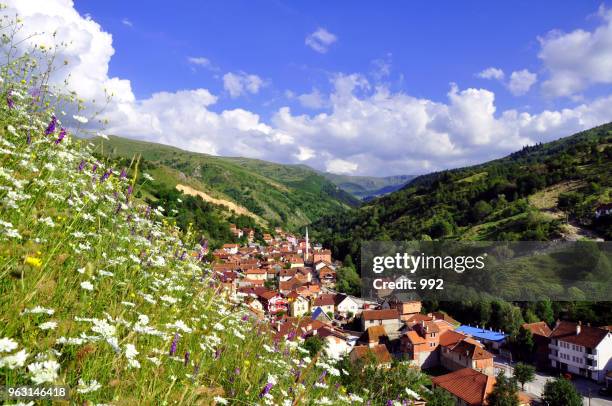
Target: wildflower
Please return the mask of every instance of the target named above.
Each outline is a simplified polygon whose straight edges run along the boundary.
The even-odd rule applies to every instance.
[[[264,386],[264,387],[261,392],[260,391],[259,397],[262,398],[268,394],[273,386],[273,384],[269,382]]]
[[[215,404],[226,405],[228,404],[228,400],[224,398],[219,396],[215,396],[214,399],[214,401],[217,403]]]
[[[24,314],[29,314],[27,313],[34,314],[42,314],[53,315],[55,311],[52,309],[48,308],[44,308],[40,306],[35,306],[34,308],[30,309],[26,309],[21,313]]]
[[[62,127],[60,130],[59,136],[58,137],[55,141],[56,146],[58,144],[65,138],[66,134],[66,130]]]
[[[94,287],[92,283],[88,281],[85,281],[80,284],[80,285],[82,289],[90,291],[94,291],[93,290]]]
[[[109,137],[107,135],[100,132],[96,132],[98,133],[96,135],[104,139],[109,140]]]
[[[127,177],[127,173],[125,168],[122,168],[122,170],[120,174],[120,179],[123,179]]]
[[[179,339],[179,334],[177,333],[175,333],[175,335],[171,344],[169,355],[171,356],[175,355],[176,351],[177,351],[177,347]]]
[[[136,347],[132,344],[126,344],[125,349],[125,354],[126,358],[131,359],[132,359],[137,355],[140,353],[136,350]]]
[[[37,384],[41,384],[47,382],[52,382],[57,379],[58,373],[60,366],[58,362],[54,360],[49,360],[41,362],[36,362],[28,365],[28,369],[32,375],[31,378],[33,382]]]
[[[6,97],[7,104],[10,110],[11,108],[11,111],[14,107],[14,101],[12,96],[12,92],[13,91],[9,90]]]
[[[42,330],[54,330],[57,326],[57,322],[51,321],[47,322],[46,322],[39,325],[39,328]]]
[[[79,379],[78,384],[76,391],[79,393],[87,393],[96,391],[102,387],[103,386],[94,379],[88,383],[86,383],[83,379]]]
[[[27,359],[28,355],[25,349],[24,349],[14,354],[7,356],[3,358],[0,358],[0,368],[5,367],[5,366],[12,370],[13,369],[22,367]]]
[[[189,362],[190,358],[190,352],[188,351],[186,351],[184,355],[184,366],[187,366]]]
[[[25,264],[29,265],[35,268],[40,268],[42,265],[42,260],[36,257],[28,256],[25,259]]]
[[[0,338],[0,352],[10,352],[17,348],[18,347],[18,343],[10,338]]]
[[[73,119],[80,123],[84,124],[88,122],[88,119],[85,117],[77,115],[73,115]]]
[[[52,115],[51,121],[49,123],[45,131],[45,135],[49,135],[55,132],[56,125],[57,123],[57,119],[55,115]]]
[[[85,160],[81,160],[79,165],[78,169],[79,173],[80,171],[81,173],[85,166]]]

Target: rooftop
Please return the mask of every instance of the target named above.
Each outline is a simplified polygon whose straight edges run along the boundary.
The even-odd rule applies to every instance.
[[[483,340],[499,342],[504,340],[508,336],[502,332],[498,332],[491,330],[487,330],[479,327],[475,327],[471,326],[461,325],[455,330],[458,332],[464,333]]]

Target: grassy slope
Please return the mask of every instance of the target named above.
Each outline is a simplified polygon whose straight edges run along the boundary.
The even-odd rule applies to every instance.
[[[205,263],[196,260],[201,248],[193,233],[182,234],[174,225],[174,219],[148,208],[129,194],[129,185],[135,185],[135,193],[143,187],[143,178],[120,178],[118,164],[111,173],[113,162],[101,166],[88,148],[68,137],[56,144],[57,133],[43,136],[50,112],[29,116],[27,104],[10,111],[3,103],[0,107],[0,142],[3,151],[0,168],[0,385],[13,386],[40,383],[70,386],[72,403],[163,404],[211,405],[225,400],[233,404],[321,404],[324,399],[335,404],[353,403],[334,386],[338,372],[320,357],[317,364],[295,346],[275,345],[267,333],[269,327],[249,317],[239,297],[225,295],[215,284]],[[32,144],[26,143],[26,128],[33,129]],[[270,392],[261,398],[261,390],[270,383]],[[292,367],[301,372],[299,378],[289,372]],[[328,368],[327,378],[321,378],[323,368]],[[17,83],[13,91],[27,91],[21,89]]]
[[[581,208],[584,212],[580,221],[588,223],[594,207],[599,203],[612,200],[612,162],[609,158],[609,148],[612,137],[612,123],[546,144],[524,149],[505,158],[470,167],[435,173],[418,177],[401,190],[379,198],[341,217],[323,219],[316,224],[322,238],[341,255],[359,253],[359,240],[374,239],[420,239],[424,235],[454,239],[471,239],[480,240],[554,238],[562,229],[560,216],[551,216],[544,211],[558,210],[557,201],[559,193],[570,190],[581,192],[584,197]],[[491,207],[481,215],[474,210],[475,204],[482,201]],[[544,198],[555,201],[542,206]],[[569,181],[572,186],[569,190],[566,185]]]
[[[163,145],[125,139],[112,136],[110,141],[104,141],[104,153],[116,157],[130,157],[140,154],[147,162],[156,164],[163,171],[170,174],[172,169],[176,171],[173,176],[168,176],[166,181],[170,184],[184,183],[208,193],[214,197],[233,201],[265,219],[272,225],[282,225],[287,228],[294,229],[309,223],[322,216],[340,212],[357,204],[357,200],[311,169],[298,165],[282,165],[258,160],[242,158],[227,158],[189,152]]]

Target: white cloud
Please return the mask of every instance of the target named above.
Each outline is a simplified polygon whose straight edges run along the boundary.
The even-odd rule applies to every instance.
[[[536,114],[515,110],[498,111],[495,102],[495,94],[488,89],[450,87],[446,100],[434,101],[400,92],[393,92],[383,85],[373,85],[361,74],[335,74],[331,79],[332,91],[320,96],[326,102],[327,111],[296,115],[289,107],[280,107],[269,120],[264,120],[256,113],[238,108],[227,110],[217,108],[218,96],[205,89],[187,89],[174,92],[158,92],[141,101],[135,98],[128,80],[109,76],[108,65],[113,54],[112,37],[95,22],[78,14],[69,0],[47,0],[43,8],[37,2],[10,0],[8,13],[18,11],[29,30],[19,34],[22,40],[35,31],[58,32],[58,41],[73,42],[58,55],[58,61],[69,60],[68,67],[55,75],[54,80],[58,84],[70,73],[70,86],[86,99],[101,100],[105,86],[116,94],[104,115],[112,122],[107,132],[172,145],[189,150],[213,154],[250,157],[290,163],[299,162],[341,173],[376,174],[419,173],[476,163],[506,154],[530,143],[550,140],[609,121],[612,108],[612,95],[563,109],[542,111]],[[258,92],[264,82],[256,75],[230,72],[224,76],[224,86],[231,96]],[[24,42],[23,46],[39,43],[52,44],[52,36],[37,36]]]
[[[551,31],[544,38],[539,38],[541,49],[538,56],[550,74],[550,78],[541,85],[546,94],[553,97],[566,96],[572,96],[582,91],[593,84],[612,84],[612,21],[612,12],[602,7],[599,12],[602,22],[593,32],[580,29],[567,33],[556,31]]]
[[[503,80],[505,75],[504,74],[503,70],[494,67],[490,67],[478,73],[477,76],[484,79],[488,79]]]
[[[255,94],[259,92],[260,88],[264,85],[264,81],[259,76],[242,72],[232,73],[234,72],[227,72],[223,77],[223,81],[224,89],[229,92],[230,96],[234,98],[238,97],[243,94],[248,93]]]
[[[131,21],[127,18],[123,18],[121,21],[122,24],[129,27],[133,27],[133,25],[132,21]]]
[[[319,27],[317,30],[307,36],[305,40],[305,44],[315,51],[321,53],[326,53],[331,45],[337,41],[337,36],[328,31],[324,28]]]
[[[327,101],[324,95],[317,89],[313,89],[313,91],[309,93],[302,94],[296,97],[302,106],[311,109],[321,109],[327,105]]]
[[[507,85],[509,90],[513,95],[518,96],[526,94],[530,89],[537,81],[537,75],[533,73],[526,69],[521,70],[512,72],[510,79]]]
[[[340,174],[350,174],[355,172],[358,168],[358,164],[341,159],[332,159],[327,162],[326,167],[326,171],[333,173]]]
[[[206,68],[210,68],[212,66],[210,60],[207,58],[200,56],[196,57],[188,57],[187,60],[190,64]]]

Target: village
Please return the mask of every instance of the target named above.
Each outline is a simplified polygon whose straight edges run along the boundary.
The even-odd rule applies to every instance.
[[[326,353],[338,359],[347,355],[352,362],[371,356],[380,367],[389,366],[395,358],[426,371],[445,371],[432,377],[433,385],[448,391],[460,405],[482,405],[493,388],[498,371],[512,369],[505,347],[508,337],[504,332],[488,330],[478,326],[463,325],[444,312],[423,313],[421,301],[401,301],[391,296],[381,303],[366,300],[335,291],[337,270],[343,264],[333,259],[331,251],[309,241],[307,229],[303,239],[276,227],[275,235],[263,234],[264,244],[255,243],[253,229],[239,229],[232,225],[231,230],[237,238],[246,237],[248,244],[226,244],[213,252],[212,272],[227,292],[241,297],[252,313],[261,320],[269,322],[271,332],[277,340],[292,340],[316,337],[324,342]],[[532,333],[535,344],[534,366],[540,370],[555,371],[559,374],[580,377],[602,391],[612,388],[612,330],[610,326],[601,328],[558,320],[552,329],[544,322],[524,324],[524,328]],[[537,396],[532,393],[519,392],[521,404],[536,404]]]

